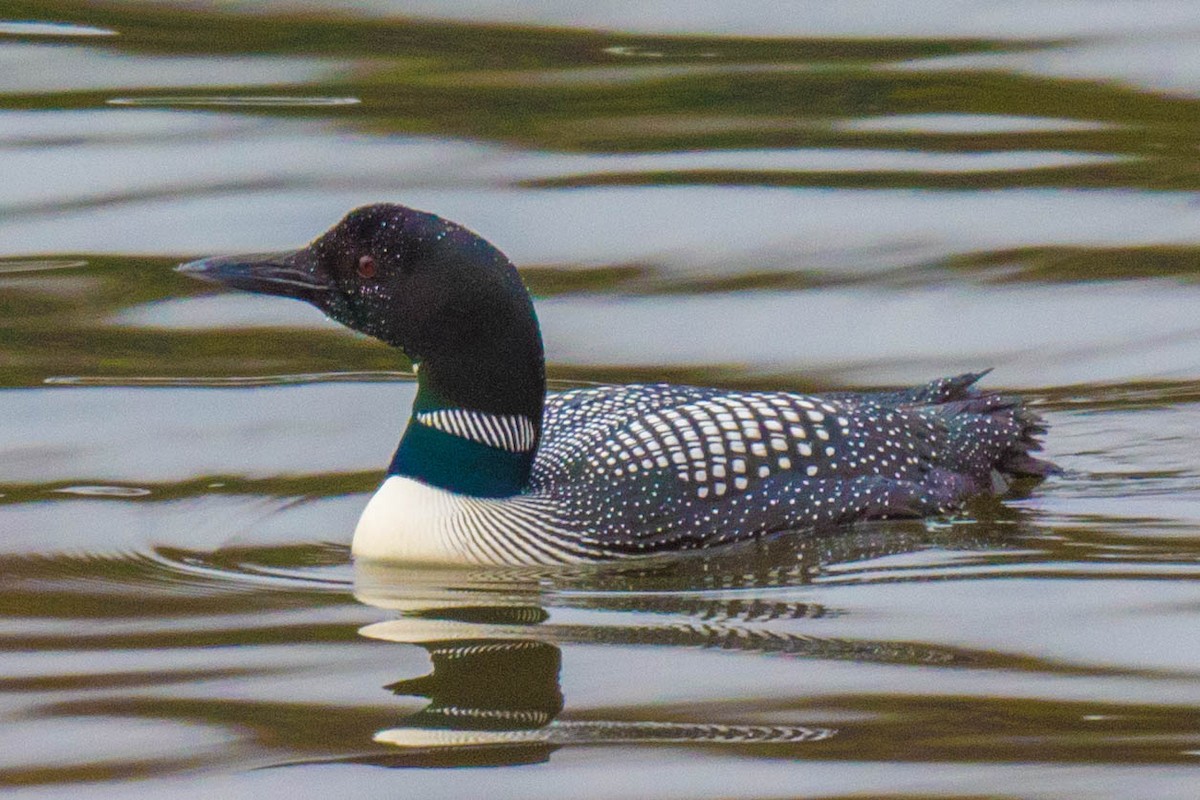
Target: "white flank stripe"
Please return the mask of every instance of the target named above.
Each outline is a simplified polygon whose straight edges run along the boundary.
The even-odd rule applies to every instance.
[[[494,548],[504,551],[508,555],[507,563],[518,563],[527,564],[531,563],[529,555],[521,546],[517,532],[513,530],[506,531],[501,528],[492,514],[486,514],[486,506],[479,516],[480,527],[479,532],[482,538]]]
[[[507,435],[514,448],[520,447],[524,441],[523,428],[518,419],[513,419],[507,426]]]
[[[451,412],[442,412],[443,417],[446,430],[460,436],[466,437],[471,435],[472,430],[469,419],[465,419],[459,414]]]
[[[516,420],[506,420],[502,426],[504,443],[506,447],[515,450],[519,449],[519,437],[517,433],[518,427]]]
[[[498,427],[495,423],[495,418],[489,415],[471,415],[472,420],[477,422],[484,431],[484,443],[494,447],[504,449],[498,431]]]
[[[453,431],[458,435],[463,436],[473,435],[477,437],[481,435],[481,431],[471,417],[455,411],[446,411],[444,414],[448,428]]]
[[[479,544],[499,559],[499,563],[526,563],[524,559],[518,558],[509,541],[503,534],[499,534],[490,523],[486,505],[478,508],[478,513],[474,515],[475,528],[472,532]]]
[[[517,453],[527,452],[533,449],[536,438],[536,431],[530,418],[519,415],[494,415],[462,409],[441,409],[418,413],[417,421],[429,427],[495,448]]]

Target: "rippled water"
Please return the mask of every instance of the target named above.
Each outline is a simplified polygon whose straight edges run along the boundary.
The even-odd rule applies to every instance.
[[[682,3],[292,2],[225,4],[0,2],[0,745],[0,782],[12,796],[183,796],[662,797],[1200,798],[1200,206],[1200,6],[1180,1]],[[413,390],[404,359],[290,301],[209,292],[168,269],[196,255],[298,246],[358,203],[398,201],[454,218],[490,238],[522,266],[543,322],[551,376],[560,382],[666,379],[708,384],[825,389],[893,385],[994,365],[988,385],[1025,392],[1052,425],[1046,451],[1066,472],[1008,504],[982,503],[958,520],[867,525],[834,535],[786,537],[705,556],[563,571],[405,571],[353,566],[347,548],[354,522],[395,446]]]

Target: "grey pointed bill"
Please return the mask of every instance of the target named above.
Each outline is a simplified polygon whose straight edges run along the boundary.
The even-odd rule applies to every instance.
[[[177,272],[202,280],[217,283],[240,290],[300,299],[319,305],[332,288],[327,277],[308,248],[296,251],[213,257],[192,261],[175,267]]]

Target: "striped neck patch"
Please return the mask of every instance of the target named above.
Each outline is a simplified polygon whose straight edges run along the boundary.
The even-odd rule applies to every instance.
[[[515,453],[524,453],[533,450],[537,433],[531,420],[524,415],[499,415],[464,409],[442,409],[433,411],[419,412],[416,416],[417,421],[426,426],[481,444]]]

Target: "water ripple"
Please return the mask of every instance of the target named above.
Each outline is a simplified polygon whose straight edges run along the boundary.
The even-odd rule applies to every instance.
[[[361,103],[361,99],[354,97],[297,96],[170,96],[166,97],[119,97],[107,99],[106,104],[116,106],[192,106],[273,108],[286,107],[324,107],[357,105]]]
[[[374,738],[379,742],[406,748],[541,744],[560,745],[587,745],[633,743],[758,744],[821,742],[837,734],[834,729],[799,726],[773,726],[659,722],[575,721],[556,721],[540,728],[493,731],[411,728],[397,728],[378,732]]]
[[[56,22],[32,21],[0,21],[0,35],[67,37],[105,37],[118,35],[117,31],[104,28]]]
[[[139,487],[108,485],[81,485],[79,486],[71,486],[50,490],[55,493],[67,494],[90,497],[112,497],[127,498],[147,496],[151,494],[151,490]]]
[[[415,373],[408,371],[386,370],[369,370],[271,375],[243,376],[52,376],[44,379],[44,384],[61,386],[116,387],[249,387],[299,385],[334,382],[377,382],[410,381],[415,379]]]
[[[48,259],[46,260],[6,260],[0,261],[0,275],[10,274],[29,273],[69,269],[87,266],[88,260],[58,260]]]

